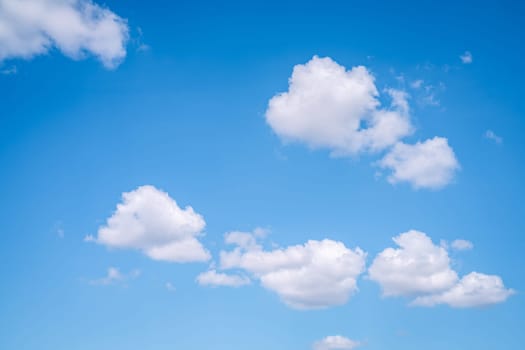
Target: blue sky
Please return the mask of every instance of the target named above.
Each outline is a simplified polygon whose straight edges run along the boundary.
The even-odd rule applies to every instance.
[[[419,1],[323,2],[164,2],[61,0],[0,0],[0,209],[1,235],[0,348],[11,349],[317,349],[520,349],[524,341],[523,289],[525,188],[523,83],[524,5],[507,0],[491,4]]]

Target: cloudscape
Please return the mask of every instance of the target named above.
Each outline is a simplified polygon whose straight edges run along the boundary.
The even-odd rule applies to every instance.
[[[410,350],[521,349],[525,341],[523,292],[525,189],[525,108],[522,102],[525,5],[515,1],[460,2],[372,1],[200,1],[0,0],[0,216],[1,228],[0,349],[159,350],[194,349],[233,350]]]

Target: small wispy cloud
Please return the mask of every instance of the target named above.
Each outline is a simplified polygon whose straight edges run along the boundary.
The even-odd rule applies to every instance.
[[[424,82],[422,79],[418,79],[418,80],[413,81],[410,83],[410,87],[414,89],[417,89],[421,88]]]
[[[404,85],[405,83],[405,76],[402,74],[398,74],[400,75],[395,76],[395,78],[399,83]]]
[[[485,138],[493,141],[498,144],[500,144],[503,142],[503,138],[497,135],[491,130],[490,129],[486,131],[484,135]]]
[[[136,47],[137,52],[143,52],[148,51],[150,50],[150,46],[146,44],[145,45],[143,31],[141,27],[137,27],[137,36],[133,41]]]
[[[232,275],[223,273],[219,273],[213,269],[202,273],[197,276],[196,280],[200,286],[206,286],[217,287],[221,286],[234,287],[238,287],[245,286],[251,284],[251,280],[246,276]]]
[[[469,250],[473,249],[473,243],[470,241],[462,239],[455,239],[451,244],[452,249],[459,251]]]
[[[16,66],[12,66],[10,67],[1,69],[0,72],[0,74],[5,75],[13,75],[18,73],[18,70]]]
[[[471,64],[473,61],[473,57],[470,51],[465,51],[461,56],[460,54],[460,58],[463,64]]]
[[[65,232],[64,230],[62,221],[57,221],[53,226],[52,231],[60,238],[64,238]]]
[[[170,282],[166,282],[165,286],[167,290],[171,292],[175,292],[176,291],[176,287]]]
[[[421,98],[419,101],[421,105],[426,106],[433,106],[435,107],[440,106],[440,102],[435,93],[433,92],[429,92],[429,93],[422,97]]]
[[[422,79],[416,79],[410,81],[408,85],[413,91],[413,95],[417,103],[422,107],[439,107],[441,104],[439,96],[442,92],[446,90],[446,86],[443,82],[431,83]]]
[[[121,273],[119,269],[115,267],[108,267],[106,276],[101,278],[89,281],[90,284],[95,285],[109,285],[123,283],[138,278],[140,275],[140,270],[134,270],[129,273],[125,274]]]

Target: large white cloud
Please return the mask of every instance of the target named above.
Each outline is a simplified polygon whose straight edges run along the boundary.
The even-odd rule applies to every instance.
[[[394,242],[401,248],[388,248],[377,255],[369,269],[369,278],[381,284],[384,296],[413,295],[438,292],[449,289],[457,282],[458,276],[450,267],[450,260],[447,251],[442,247],[433,244],[432,240],[424,233],[412,230],[393,238]]]
[[[514,291],[505,287],[500,276],[490,275],[474,272],[466,275],[459,279],[457,273],[451,268],[448,253],[444,246],[435,245],[425,233],[413,230],[396,236],[393,240],[400,248],[388,248],[377,255],[368,271],[369,278],[381,284],[384,296],[404,296],[413,297],[412,305],[425,306],[432,306],[438,304],[446,304],[452,307],[471,307],[489,305],[505,301]]]
[[[351,350],[356,348],[362,345],[361,343],[339,335],[334,336],[329,336],[319,341],[315,342],[313,346],[313,350]]]
[[[415,188],[441,188],[452,181],[459,164],[446,138],[436,137],[412,145],[401,142],[403,138],[413,133],[414,129],[410,115],[409,96],[405,91],[390,89],[383,90],[390,99],[390,105],[386,106],[380,102],[380,94],[376,86],[374,77],[365,66],[357,66],[348,70],[328,57],[322,58],[314,56],[308,63],[296,65],[289,80],[288,91],[276,95],[270,99],[265,115],[267,122],[278,136],[286,142],[301,142],[312,148],[321,148],[330,150],[333,156],[351,156],[366,152],[371,153],[388,150],[388,154],[376,164],[393,172],[388,178],[391,183],[408,182]]]
[[[359,248],[353,250],[348,248],[342,243],[327,239],[320,241],[310,240],[304,244],[269,250],[264,250],[262,246],[253,243],[248,234],[241,235],[238,231],[232,235],[226,235],[226,241],[238,245],[233,251],[222,251],[220,255],[220,269],[239,269],[247,271],[260,281],[262,286],[277,293],[283,302],[293,308],[302,309],[314,309],[344,304],[357,289],[357,278],[364,270],[366,254]]]
[[[331,59],[314,56],[309,62],[295,66],[289,81],[289,91],[274,96],[270,101],[266,113],[266,121],[278,135],[285,140],[302,142],[314,148],[327,148],[337,155],[352,155],[360,152],[381,150],[395,143],[403,137],[410,134],[413,130],[410,120],[406,93],[401,91],[387,90],[393,102],[389,108],[382,108],[378,98],[379,94],[372,75],[364,66],[358,66],[348,70]]]
[[[435,189],[440,188],[450,183],[453,179],[455,173],[460,167],[453,150],[448,144],[448,139],[440,137],[435,137],[412,145],[399,142],[393,147],[379,163],[380,167],[391,169],[392,173],[388,179],[390,183],[406,182],[410,183],[414,188],[430,188]]]
[[[126,56],[126,45],[129,30],[126,21],[108,9],[96,4],[90,0],[0,0],[0,61],[11,58],[18,58],[29,59],[36,55],[44,54],[57,47],[64,55],[78,60],[88,54],[95,56],[108,68],[115,68]]]
[[[472,272],[465,276],[454,286],[450,289],[439,294],[419,297],[414,300],[413,304],[423,306],[431,306],[439,304],[447,304],[453,307],[461,308],[483,306],[504,302],[508,297],[515,293],[512,289],[505,288],[502,279],[496,275],[490,275],[474,272]]]
[[[148,185],[142,186],[131,192],[123,193],[122,198],[122,203],[118,204],[115,212],[99,230],[97,238],[87,238],[109,247],[138,249],[151,258],[157,260],[180,262],[206,261],[210,258],[210,254],[202,245],[198,239],[205,227],[205,222],[202,216],[195,212],[192,207],[180,208],[175,201],[168,194]]]

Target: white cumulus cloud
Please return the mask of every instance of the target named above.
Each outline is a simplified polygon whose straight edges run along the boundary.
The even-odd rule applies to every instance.
[[[18,58],[29,59],[37,55],[45,54],[55,48],[67,56],[74,59],[81,59],[87,54],[95,56],[108,68],[113,68],[120,64],[126,55],[126,45],[129,30],[126,21],[108,9],[89,0],[0,0],[0,61],[12,58]]]
[[[447,138],[435,137],[412,145],[399,142],[378,163],[380,167],[390,169],[392,172],[388,179],[390,183],[406,182],[410,183],[415,189],[424,188],[437,189],[443,187],[451,182],[456,172],[460,167],[453,150],[449,145]]]
[[[301,309],[312,309],[329,307],[346,303],[352,294],[357,291],[357,278],[364,270],[366,254],[359,248],[353,250],[346,247],[343,243],[327,239],[321,241],[310,240],[304,244],[269,250],[265,250],[260,244],[253,244],[246,239],[239,239],[239,233],[235,232],[234,240],[231,235],[226,235],[226,241],[237,245],[233,250],[220,252],[220,266],[222,270],[235,269],[244,270],[260,281],[262,286],[278,294],[282,301],[292,308]]]
[[[118,204],[115,212],[99,230],[96,238],[88,236],[86,241],[93,241],[110,247],[136,249],[141,251],[152,259],[176,262],[196,262],[209,260],[210,255],[197,238],[203,234],[205,222],[202,216],[197,213],[189,206],[182,208],[166,193],[148,185],[122,194],[122,202]]]
[[[445,246],[436,246],[425,233],[413,230],[401,234],[393,239],[399,248],[387,248],[377,255],[368,271],[369,278],[379,283],[385,296],[402,296],[413,297],[412,305],[423,306],[431,306],[439,304],[444,304],[454,307],[473,307],[489,305],[503,302],[515,292],[511,289],[507,289],[499,276],[472,272],[459,279],[458,275],[450,266],[450,259]]]
[[[314,149],[328,149],[332,156],[353,156],[365,153],[373,154],[383,151],[389,151],[378,164],[384,168],[392,169],[392,173],[388,178],[390,183],[409,182],[415,188],[426,188],[437,189],[451,183],[459,164],[446,138],[437,137],[411,145],[402,142],[403,138],[413,133],[414,127],[411,121],[409,101],[410,97],[405,91],[393,89],[382,90],[391,102],[387,105],[383,103],[374,77],[366,67],[358,66],[348,69],[328,57],[321,58],[315,55],[309,62],[295,66],[289,81],[288,91],[277,94],[270,99],[265,115],[267,123],[283,141],[303,143]],[[427,91],[430,86],[425,86],[427,103],[438,104],[432,91]],[[421,79],[410,84],[415,90],[424,86]]]
[[[223,273],[219,273],[213,269],[202,273],[197,276],[197,281],[200,285],[211,286],[221,286],[238,287],[250,284],[251,282],[249,278],[243,276],[233,275]]]
[[[338,335],[333,336],[328,336],[321,340],[314,343],[313,350],[351,350],[356,348],[362,345],[362,343],[355,341],[345,337]]]
[[[512,289],[505,288],[502,279],[496,275],[491,275],[475,272],[471,272],[465,276],[454,286],[450,289],[439,294],[419,297],[413,301],[413,305],[428,306],[433,306],[439,304],[446,304],[458,308],[463,308],[485,306],[504,302],[510,296],[515,293]]]
[[[399,139],[410,134],[413,130],[410,120],[406,93],[391,89],[387,91],[392,100],[391,106],[385,108],[381,106],[373,75],[363,66],[358,66],[348,70],[331,59],[314,56],[309,62],[295,66],[289,81],[289,90],[273,97],[269,102],[265,117],[268,123],[277,134],[286,141],[298,141],[306,144],[313,148],[326,148],[336,155],[351,155],[366,151],[378,151],[396,143]]]
[[[450,260],[447,252],[443,247],[434,245],[431,239],[423,232],[412,230],[393,238],[393,240],[400,248],[387,248],[376,257],[369,269],[369,278],[381,284],[384,296],[413,295],[438,292],[449,289],[456,283],[458,276],[450,267]]]

